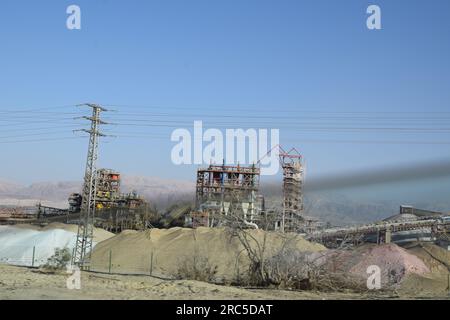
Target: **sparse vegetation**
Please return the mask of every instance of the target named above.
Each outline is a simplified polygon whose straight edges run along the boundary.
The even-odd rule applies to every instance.
[[[272,286],[282,289],[309,290],[324,291],[333,291],[337,292],[342,291],[363,292],[367,291],[366,283],[359,278],[340,270],[331,271],[322,259],[324,255],[319,253],[314,255],[310,252],[301,251],[293,245],[296,239],[295,235],[286,234],[280,235],[282,238],[282,242],[277,251],[269,256],[267,248],[267,238],[268,232],[264,232],[262,237],[257,237],[252,234],[251,230],[245,227],[238,217],[235,216],[230,218],[227,224],[230,235],[239,239],[250,262],[246,271],[246,276],[238,275],[236,285],[246,285],[263,287]]]
[[[195,280],[209,282],[214,282],[216,279],[217,269],[218,269],[217,265],[212,265],[207,257],[196,254],[194,256],[183,259],[177,271],[176,278],[179,279]]]
[[[48,271],[60,271],[66,268],[71,259],[71,254],[69,249],[67,248],[55,248],[55,252],[54,255],[49,258],[48,259],[46,264],[41,267],[41,269]]]

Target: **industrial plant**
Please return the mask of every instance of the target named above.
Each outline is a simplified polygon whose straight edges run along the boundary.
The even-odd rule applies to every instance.
[[[429,273],[429,268],[400,247],[415,244],[438,259],[425,245],[432,245],[446,253],[450,251],[450,216],[445,213],[420,209],[401,204],[399,214],[365,225],[333,227],[328,223],[307,215],[305,208],[305,164],[303,156],[295,147],[286,149],[278,145],[270,151],[277,153],[282,175],[277,184],[279,195],[275,201],[272,194],[270,206],[262,189],[260,162],[248,165],[211,164],[197,169],[192,201],[185,203],[176,203],[162,212],[136,191],[122,192],[122,174],[114,169],[96,168],[99,151],[99,138],[106,135],[100,131],[100,126],[106,124],[100,116],[106,109],[96,104],[86,104],[92,111],[92,116],[82,118],[90,122],[90,130],[81,130],[89,135],[88,154],[86,163],[84,181],[79,192],[67,194],[67,208],[63,209],[38,203],[35,208],[1,208],[0,213],[0,225],[27,225],[42,228],[54,228],[55,223],[63,223],[58,228],[76,227],[76,237],[70,256],[70,264],[82,270],[106,273],[143,274],[154,276],[191,277],[191,273],[179,276],[186,263],[193,255],[195,264],[193,274],[213,272],[205,259],[198,267],[199,241],[208,253],[215,262],[220,281],[242,283],[240,254],[247,251],[247,282],[259,285],[274,283],[281,286],[286,280],[280,280],[280,263],[298,272],[307,266],[307,271],[302,271],[302,280],[290,280],[291,286],[303,288],[324,285],[320,283],[312,284],[311,273],[326,267],[332,275],[339,265],[339,280],[333,279],[339,288],[349,287],[356,291],[359,285],[342,279],[349,273],[362,278],[367,272],[363,269],[347,269],[353,259],[364,266],[371,263],[370,257],[376,257],[379,264],[384,263],[389,271],[383,278],[386,285],[397,286],[409,273]],[[32,258],[2,258],[9,263],[34,267],[45,262],[38,259],[35,244],[30,252],[20,254]],[[291,259],[299,259],[287,250],[322,258],[322,265],[311,265],[302,260],[289,267]],[[193,250],[183,262],[172,260],[181,257],[194,240]],[[263,261],[267,244],[271,249],[272,258]],[[106,232],[104,241],[97,245],[96,238],[100,232]],[[259,242],[260,232],[264,232],[264,241]],[[410,259],[415,266],[407,269]],[[393,254],[392,260],[386,260],[389,254]],[[446,265],[445,260],[437,260]]]
[[[326,222],[307,216],[304,209],[304,195],[305,171],[303,157],[296,148],[286,150],[279,146],[269,152],[277,152],[282,172],[282,180],[279,184],[282,196],[279,207],[267,207],[265,197],[260,190],[260,164],[234,166],[213,164],[198,169],[196,176],[194,205],[177,207],[174,211],[182,226],[190,228],[209,227],[221,227],[238,223],[244,228],[269,230],[284,233],[295,233],[303,235],[306,239],[324,244],[329,248],[347,246],[354,246],[364,243],[400,243],[416,240],[434,242],[444,247],[450,247],[449,229],[450,223],[449,217],[443,213],[417,209],[410,206],[401,205],[399,215],[367,225],[335,228],[324,228]],[[100,118],[100,114],[108,110],[96,104],[86,104],[92,111],[92,116],[83,118],[90,122],[92,128],[83,131],[89,134],[88,156],[82,192],[68,195],[68,209],[61,209],[37,204],[35,212],[19,208],[3,209],[0,218],[0,224],[12,224],[25,223],[43,225],[54,222],[60,222],[78,225],[77,243],[73,262],[88,266],[92,243],[93,228],[98,227],[116,233],[126,229],[137,230],[150,229],[159,224],[169,226],[174,220],[170,212],[163,216],[136,192],[126,193],[121,192],[121,173],[111,169],[96,169],[99,145],[98,138],[104,136],[99,127],[107,123]]]

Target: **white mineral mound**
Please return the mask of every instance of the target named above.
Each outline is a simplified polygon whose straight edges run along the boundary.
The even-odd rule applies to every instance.
[[[23,266],[40,266],[46,263],[49,257],[53,255],[56,248],[67,248],[72,252],[75,245],[76,239],[77,226],[72,226],[60,224],[52,224],[44,228],[26,225],[14,226],[0,226],[0,263],[4,263]],[[94,245],[99,242],[112,236],[113,234],[97,228],[94,232]]]

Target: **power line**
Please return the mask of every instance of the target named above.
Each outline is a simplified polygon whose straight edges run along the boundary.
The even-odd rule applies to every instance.
[[[58,138],[40,139],[22,140],[3,141],[0,141],[0,144],[6,144],[10,143],[12,144],[21,143],[40,142],[48,141],[52,141],[69,140],[78,139],[81,137],[75,137],[71,136],[73,137],[62,137]]]
[[[205,112],[213,110],[222,110],[244,112],[246,111],[251,112],[271,112],[280,110],[284,112],[298,112],[304,114],[310,113],[329,114],[446,114],[450,115],[450,111],[412,111],[408,110],[402,111],[382,110],[374,111],[346,110],[336,110],[332,111],[305,109],[301,107],[292,107],[270,106],[236,106],[232,107],[226,106],[209,106],[211,107],[203,106],[204,107],[196,106],[186,106],[182,107],[178,106],[143,105],[135,105],[113,104],[105,104],[106,107],[134,109],[161,109],[166,111],[169,110],[186,110],[184,111],[199,110]]]
[[[308,127],[304,126],[294,127],[288,127],[278,126],[278,129],[290,129],[298,131],[315,132],[319,131],[326,132],[381,132],[401,132],[424,133],[428,132],[435,133],[445,133],[450,132],[450,127],[442,128],[430,128],[408,127],[341,127]],[[151,127],[174,128],[179,128],[185,124],[181,123],[177,125],[161,124],[148,124],[126,123],[115,123],[119,126],[138,127]],[[232,128],[228,128],[221,125],[214,128],[221,129],[234,129]],[[203,127],[206,129],[206,126]]]
[[[7,127],[24,126],[32,125],[37,124],[37,125],[42,124],[47,124],[52,121],[55,122],[57,122],[59,124],[65,124],[72,125],[74,124],[73,120],[71,121],[63,120],[65,121],[47,120],[38,120],[40,121],[35,121],[19,122],[3,124],[2,123],[1,128]]]
[[[185,108],[176,107],[168,109],[175,111],[173,113],[149,112],[119,112],[110,116],[111,120],[117,119],[118,132],[121,137],[145,137],[152,137],[152,132],[139,133],[132,131],[123,132],[120,128],[127,127],[156,128],[164,128],[173,129],[181,127],[192,127],[189,118],[198,117],[208,119],[203,122],[204,128],[213,127],[221,129],[236,128],[255,128],[277,127],[290,133],[359,133],[431,134],[443,134],[450,133],[450,127],[444,125],[450,118],[444,117],[430,117],[430,115],[449,115],[450,112],[428,112],[376,111],[372,112],[360,111],[308,111],[297,109],[292,111],[305,113],[296,122],[280,120],[292,120],[292,117],[284,117],[276,115],[269,115],[250,114],[248,119],[243,119],[242,112],[232,116],[227,108],[228,114],[222,114],[223,110],[206,110],[210,112],[220,112],[216,115],[203,113],[193,114],[181,114],[175,110],[182,110],[189,111]],[[53,128],[64,128],[71,129],[77,125],[72,118],[66,117],[75,113],[67,111],[60,106],[23,110],[0,111],[0,113],[13,115],[5,119],[0,119],[2,123],[0,132],[10,133],[15,132],[29,131],[29,134],[21,134],[0,136],[0,140],[36,136],[43,136],[61,133],[62,131],[53,132]],[[45,127],[39,124],[58,122],[60,126]],[[35,139],[31,140],[13,140],[22,142],[33,141],[50,141],[54,139]],[[167,109],[167,107],[141,106],[139,108]],[[424,141],[419,143],[443,144],[438,141]],[[344,143],[343,140],[325,140],[329,142]],[[423,126],[411,125],[414,121],[420,122]],[[391,126],[388,122],[396,121],[396,126]],[[366,124],[352,122],[351,120],[361,122],[370,121]],[[351,144],[355,140],[344,140]],[[133,108],[135,107],[122,105],[121,107]],[[395,143],[404,143],[397,139]],[[403,126],[397,123],[405,122]],[[49,111],[49,110],[61,109],[57,111]],[[384,117],[387,113],[391,117]],[[361,140],[354,143],[363,143]],[[123,117],[127,115],[136,117]],[[116,107],[121,105],[111,105]]]
[[[292,119],[293,115],[285,116],[281,116],[277,114],[264,115],[259,112],[253,112],[248,114],[241,110],[241,111],[234,114],[232,113],[225,113],[221,111],[218,113],[210,113],[206,112],[198,113],[194,113],[190,112],[185,114],[177,112],[171,113],[157,113],[151,112],[141,113],[119,112],[115,114],[110,117],[119,117],[123,118],[124,115],[129,116],[140,116],[138,117],[146,116],[151,118],[156,117],[188,117],[209,118],[232,118],[247,117],[250,119]],[[432,117],[424,115],[414,117],[409,114],[396,116],[392,115],[384,116],[370,116],[366,115],[362,116],[349,115],[345,114],[339,116],[333,115],[306,115],[300,112],[299,119],[312,119],[321,120],[325,119],[340,120],[384,120],[388,121],[401,120],[407,121],[414,120],[412,121],[443,120],[450,120],[448,113],[446,117],[441,115]],[[275,112],[276,110],[271,111]]]
[[[67,129],[71,127],[75,127],[76,125],[74,124],[72,125],[67,125],[48,127],[31,127],[15,129],[13,127],[12,129],[0,130],[0,132],[9,132],[7,133],[14,132],[33,131],[51,130],[57,128],[65,128]],[[66,130],[65,132],[67,132]]]
[[[246,106],[210,106],[172,106],[150,105],[106,104],[103,105],[107,107],[126,108],[127,110],[132,109],[137,109],[156,110],[161,109],[165,111],[170,110],[182,110],[190,112],[193,110],[199,110],[205,113],[212,111],[217,111],[221,112],[224,110],[229,111],[258,113],[278,111],[299,113],[303,115],[308,114],[326,114],[333,115],[340,114],[347,115],[351,114],[356,115],[375,115],[386,114],[390,116],[402,114],[428,115],[432,114],[439,115],[450,115],[450,111],[430,111],[427,106],[428,111],[412,111],[408,110],[402,111],[383,110],[371,111],[349,110],[328,110],[306,109],[302,107],[263,106],[248,105]],[[9,110],[0,110],[0,114],[5,113],[14,113],[18,114],[23,113],[52,113],[47,110],[57,110],[55,109],[66,110],[76,105],[71,103],[71,105],[67,105],[43,107],[20,107],[16,106]],[[67,114],[73,114],[73,112],[67,112]]]
[[[60,106],[40,107],[35,107],[31,108],[27,107],[13,107],[13,110],[0,110],[0,113],[24,113],[35,112],[45,110],[50,110],[67,108],[68,109],[69,107],[73,107],[76,105],[66,105],[64,106]]]
[[[450,145],[450,141],[430,141],[408,140],[353,140],[331,139],[312,139],[296,138],[298,139],[286,138],[288,139],[281,139],[286,142],[290,142],[326,144],[389,144],[402,145],[400,144],[409,145]],[[163,135],[144,135],[122,134],[118,134],[117,137],[120,141],[121,138],[142,139],[168,140],[171,136]],[[198,140],[203,141],[203,139],[201,138]],[[192,136],[191,140],[195,140]]]
[[[19,135],[5,136],[0,136],[0,139],[13,138],[23,137],[34,136],[39,136],[51,134],[53,135],[54,134],[63,133],[67,133],[67,131],[52,131],[54,132],[49,132],[35,133]]]
[[[307,115],[301,110],[295,110],[301,114],[299,118],[304,122],[307,120],[314,120],[321,121],[326,120],[349,121],[353,120],[358,121],[369,121],[379,123],[380,120],[390,122],[394,121],[399,122],[418,122],[422,123],[429,122],[447,122],[450,118],[441,116],[450,114],[449,112],[418,112],[414,113],[408,112],[349,112],[345,111],[339,112],[332,112],[312,111]],[[246,114],[241,110],[236,114],[226,114],[221,110],[203,110],[203,113],[197,113],[180,114],[179,112],[169,113],[141,112],[120,112],[115,115],[111,115],[112,118],[119,117],[123,121],[136,122],[155,121],[154,117],[163,118],[168,117],[172,119],[180,117],[184,119],[188,118],[211,119],[215,120],[225,118],[239,119],[246,117],[247,121],[257,119],[270,119],[272,124],[274,120],[292,120],[292,116],[282,116],[274,114],[268,115],[262,115],[258,109],[258,114],[254,112],[250,114]],[[2,111],[10,116],[6,119],[0,119],[3,122],[10,122],[14,119],[14,123],[37,123],[39,119],[64,121],[72,119],[63,115],[73,115],[73,112],[24,111],[15,111]],[[123,115],[134,116],[138,116],[140,119],[130,118],[124,118]],[[220,112],[216,114],[209,114],[210,111]],[[430,114],[437,115],[441,115],[438,117],[430,117]],[[184,108],[177,108],[176,110],[183,110],[188,111]],[[379,116],[387,114],[389,116]],[[411,114],[415,115],[413,118]]]

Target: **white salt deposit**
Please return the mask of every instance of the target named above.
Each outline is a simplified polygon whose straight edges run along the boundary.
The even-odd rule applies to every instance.
[[[37,267],[46,263],[49,257],[53,256],[56,248],[67,248],[72,252],[76,242],[76,233],[61,229],[49,229],[40,231],[21,227],[7,226],[0,226],[0,263],[24,266],[33,266]]]

